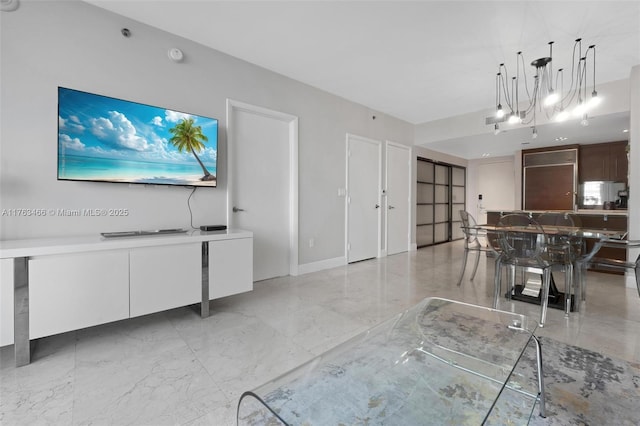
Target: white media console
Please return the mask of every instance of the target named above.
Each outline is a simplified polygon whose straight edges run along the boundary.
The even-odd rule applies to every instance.
[[[201,317],[209,316],[209,300],[253,290],[253,234],[247,231],[237,230],[206,232],[197,230],[184,233],[139,236],[123,238],[104,238],[97,236],[0,241],[0,346],[15,344],[16,367],[29,364],[31,357],[31,340],[47,336],[193,304],[200,303]]]

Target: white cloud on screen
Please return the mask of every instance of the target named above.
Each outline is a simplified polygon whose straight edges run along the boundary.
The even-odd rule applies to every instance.
[[[187,119],[191,117],[191,115],[189,114],[174,111],[170,110],[165,110],[165,119],[167,122],[174,123],[178,122],[183,119]]]
[[[72,138],[65,134],[59,134],[59,140],[62,145],[65,149],[69,149],[77,151],[81,151],[84,150],[85,146],[80,140],[79,138]]]
[[[91,128],[91,132],[99,139],[106,144],[114,147],[130,149],[136,151],[144,151],[148,149],[149,145],[146,139],[138,135],[135,128],[131,122],[127,119],[125,115],[116,111],[109,111],[109,118],[102,117],[90,120]]]

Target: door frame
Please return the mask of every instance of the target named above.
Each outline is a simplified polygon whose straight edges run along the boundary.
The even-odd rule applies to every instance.
[[[391,146],[405,150],[408,152],[408,177],[407,181],[408,195],[406,202],[407,212],[407,251],[410,251],[411,247],[411,230],[412,226],[411,221],[411,215],[412,205],[411,201],[412,175],[412,151],[411,147],[393,141],[385,140],[385,189],[386,194],[385,201],[385,251],[388,255],[389,228],[388,191],[389,163],[389,146]]]
[[[233,203],[234,174],[233,165],[237,154],[235,148],[233,127],[236,112],[244,112],[282,121],[288,124],[289,135],[288,139],[289,151],[289,180],[288,184],[289,194],[289,274],[293,276],[298,275],[298,257],[299,212],[298,205],[299,196],[298,139],[298,117],[293,115],[227,98],[226,103],[226,109],[227,115],[226,119],[227,163],[227,222],[231,227],[233,223],[232,207]]]
[[[346,190],[345,205],[345,229],[344,252],[345,260],[348,265],[349,261],[349,201],[350,196],[349,179],[349,154],[350,156],[349,146],[350,138],[359,139],[371,143],[376,144],[378,149],[378,166],[377,170],[378,174],[377,191],[378,192],[377,203],[380,207],[377,213],[377,258],[382,257],[381,242],[382,233],[381,231],[382,205],[382,141],[369,138],[347,132],[345,139],[345,168],[346,172],[345,177],[345,186]]]

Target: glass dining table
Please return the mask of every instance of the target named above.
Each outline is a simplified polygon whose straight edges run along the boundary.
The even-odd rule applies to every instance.
[[[433,424],[484,425],[527,424],[536,411],[545,417],[545,400],[541,348],[535,334],[538,321],[523,315],[441,298],[427,298],[412,308],[265,384],[242,395],[237,408],[237,425],[350,425],[357,424],[380,425],[429,425]],[[536,356],[522,360],[526,350],[535,350]],[[517,368],[521,360],[528,368]]]
[[[594,229],[572,226],[540,225],[546,237],[550,239],[559,238],[570,242],[567,255],[570,259],[573,265],[574,276],[572,280],[565,280],[564,292],[559,290],[552,279],[549,294],[549,306],[565,310],[565,314],[569,314],[570,310],[579,311],[580,301],[584,299],[585,264],[584,259],[592,258],[601,245],[595,243],[590,251],[586,251],[586,240],[604,241],[624,239],[625,231],[602,229]],[[489,244],[494,246],[496,255],[499,255],[500,248],[497,242],[501,233],[538,233],[540,228],[523,226],[479,224],[469,228],[473,232],[485,235]],[[540,280],[523,278],[520,283],[516,284],[506,297],[526,302],[540,304],[539,292],[540,288]]]

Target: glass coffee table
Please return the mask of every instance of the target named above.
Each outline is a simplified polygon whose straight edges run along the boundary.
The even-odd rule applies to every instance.
[[[237,413],[238,425],[319,425],[386,424],[409,425],[432,424],[478,425],[483,424],[527,424],[537,405],[541,416],[545,417],[545,403],[541,347],[534,333],[538,321],[522,315],[440,298],[427,298],[409,310],[355,337],[293,370],[241,396]],[[524,352],[529,349],[536,351],[536,366],[531,370],[536,372],[532,378],[514,371]]]

